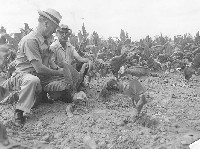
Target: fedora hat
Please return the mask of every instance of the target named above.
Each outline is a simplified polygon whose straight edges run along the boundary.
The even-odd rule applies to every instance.
[[[61,22],[62,17],[59,12],[53,9],[49,8],[48,9],[44,11],[38,10],[39,15],[41,15],[47,18],[57,25],[59,26],[60,20]]]
[[[66,32],[67,33],[71,32],[71,29],[67,26],[69,25],[62,24],[61,23],[57,29],[57,31]]]

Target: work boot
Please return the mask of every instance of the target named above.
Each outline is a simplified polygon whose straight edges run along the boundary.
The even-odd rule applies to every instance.
[[[47,92],[44,92],[43,90],[43,92],[36,94],[36,98],[35,96],[36,100],[32,108],[37,108],[39,104],[40,106],[40,103],[47,103],[52,104],[55,102],[53,100],[48,98],[47,96]]]
[[[25,121],[25,117],[23,115],[23,111],[16,109],[15,111],[14,118],[14,122],[15,126],[20,126],[24,125]]]

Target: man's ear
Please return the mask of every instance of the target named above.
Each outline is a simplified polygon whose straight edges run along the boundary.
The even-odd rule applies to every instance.
[[[44,22],[45,28],[48,28],[48,24],[49,25],[47,20]]]
[[[55,33],[55,35],[58,37],[59,34],[57,30]]]

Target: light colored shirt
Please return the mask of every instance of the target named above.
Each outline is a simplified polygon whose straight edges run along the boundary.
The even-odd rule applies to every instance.
[[[32,31],[32,32],[22,38],[19,44],[16,59],[16,72],[22,71],[25,72],[35,72],[35,70],[31,63],[32,60],[35,60],[42,61],[40,62],[47,65],[47,59],[46,59],[49,55],[49,47],[52,40],[52,38],[50,38],[46,40],[44,38],[41,34],[35,31]]]
[[[74,55],[77,55],[77,51],[76,51],[74,46],[73,46],[68,42],[67,41],[66,46],[64,49],[62,46],[59,41],[60,40],[57,40],[51,44],[50,49],[54,54],[52,58],[52,59],[55,63],[56,64],[60,67],[63,68],[63,63],[67,63],[67,64],[71,65],[71,64],[74,59]]]

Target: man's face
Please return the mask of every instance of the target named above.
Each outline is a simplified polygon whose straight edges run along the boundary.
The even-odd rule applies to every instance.
[[[57,34],[57,36],[60,42],[61,41],[68,41],[69,35],[70,37],[70,32],[68,31],[66,32],[58,30],[56,36]]]
[[[58,26],[51,21],[47,21],[49,22],[45,22],[47,23],[46,26],[46,32],[45,30],[46,37],[51,37],[53,33],[55,33]]]

